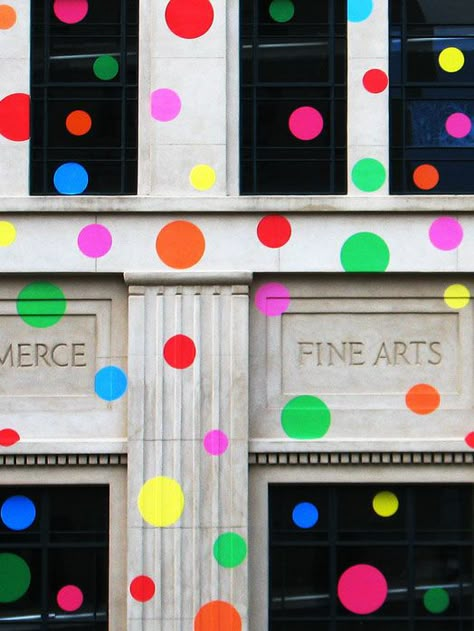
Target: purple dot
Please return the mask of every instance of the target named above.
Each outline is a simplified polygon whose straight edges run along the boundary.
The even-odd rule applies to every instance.
[[[463,138],[467,136],[471,132],[472,126],[470,117],[465,114],[461,113],[454,113],[447,118],[445,123],[445,127],[448,134],[456,138]]]
[[[90,224],[82,229],[79,234],[77,241],[80,251],[86,256],[93,258],[98,258],[103,256],[108,253],[112,245],[112,237],[108,229],[104,226],[100,224]]]
[[[172,120],[177,117],[181,109],[181,102],[180,98],[176,92],[170,89],[163,88],[154,91],[151,95],[151,113],[153,118],[162,122],[167,122]]]
[[[265,315],[270,316],[278,316],[285,312],[288,308],[290,303],[290,294],[288,288],[279,283],[268,283],[261,286],[257,291],[255,297],[255,306]]]
[[[210,430],[205,436],[203,442],[205,450],[210,454],[216,456],[221,455],[227,450],[229,442],[227,435],[223,432],[219,430]]]
[[[457,248],[461,242],[463,237],[463,230],[461,225],[455,218],[449,217],[440,217],[431,224],[429,231],[429,237],[432,244],[438,249],[447,251]]]

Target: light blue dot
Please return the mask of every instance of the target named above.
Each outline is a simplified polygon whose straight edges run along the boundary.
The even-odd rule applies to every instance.
[[[29,498],[19,495],[8,498],[2,505],[0,513],[2,521],[9,529],[17,531],[23,530],[29,527],[34,522],[36,515],[36,509],[34,503]]]
[[[296,505],[293,510],[292,514],[292,518],[295,525],[301,528],[310,528],[314,526],[317,522],[319,517],[319,513],[317,508],[311,503],[307,502],[303,502]]]
[[[78,163],[70,162],[62,165],[57,168],[54,174],[54,186],[59,193],[66,195],[76,195],[81,193],[88,187],[88,174],[85,168]]]
[[[348,21],[353,22],[361,22],[368,18],[371,14],[373,9],[373,0],[347,0],[347,17]]]
[[[108,366],[101,369],[96,373],[95,380],[95,393],[101,398],[107,401],[112,401],[121,397],[125,392],[127,388],[127,377],[123,370],[115,366]]]

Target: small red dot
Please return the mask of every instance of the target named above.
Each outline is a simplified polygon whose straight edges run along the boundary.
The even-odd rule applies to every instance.
[[[205,34],[211,28],[214,18],[214,10],[209,0],[170,0],[165,11],[165,19],[168,27],[176,36],[187,39],[192,39],[197,38]]]
[[[154,596],[155,592],[155,584],[153,580],[149,577],[145,575],[141,575],[136,577],[131,581],[130,586],[130,592],[132,597],[136,600],[141,602],[145,602],[149,600]]]
[[[290,223],[284,216],[278,215],[268,215],[261,219],[257,227],[257,236],[262,244],[270,248],[279,248],[286,244],[290,238],[292,232]]]
[[[0,432],[0,446],[6,447],[10,447],[16,443],[20,440],[20,436],[15,430],[11,429],[2,429]]]
[[[474,431],[472,432],[471,432],[465,437],[465,441],[466,443],[469,447],[474,449]]]
[[[386,73],[382,70],[378,69],[371,69],[364,74],[363,80],[363,84],[366,90],[371,93],[379,93],[383,92],[386,88],[388,84],[388,77]]]
[[[184,369],[190,366],[194,361],[196,354],[196,348],[192,339],[185,335],[179,334],[172,337],[165,343],[163,351],[165,360],[171,367],[179,369]]]

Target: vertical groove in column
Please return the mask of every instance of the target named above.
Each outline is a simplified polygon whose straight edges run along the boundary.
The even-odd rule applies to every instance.
[[[173,452],[173,476],[183,487],[183,455],[185,455],[186,444],[183,440],[183,408],[184,404],[183,397],[183,389],[184,371],[180,369],[172,369],[174,385],[174,406],[173,423],[173,437],[179,438],[170,442]],[[182,540],[185,532],[180,527],[182,520],[173,527],[173,592],[174,610],[173,615],[177,616],[178,612],[182,612],[182,589],[181,585],[183,576],[182,569]],[[180,285],[174,289],[174,327],[171,335],[181,334],[185,332],[183,327],[186,321],[184,317],[184,302],[183,289]],[[185,499],[185,510],[187,508]]]
[[[193,315],[193,332],[197,352],[197,356],[193,370],[193,385],[192,408],[193,416],[190,434],[191,440],[193,490],[192,533],[190,540],[192,559],[198,559],[202,544],[201,533],[199,527],[201,519],[201,461],[203,449],[201,439],[202,433],[201,400],[201,383],[204,357],[203,352],[202,317],[203,302],[206,298],[199,286],[192,287]],[[189,600],[192,602],[191,613],[199,608],[200,604],[202,584],[201,579],[201,568],[198,562],[192,562],[193,597]]]

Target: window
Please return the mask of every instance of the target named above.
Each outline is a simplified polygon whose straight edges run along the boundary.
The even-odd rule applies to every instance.
[[[122,0],[82,3],[62,3],[47,0],[43,2],[31,1],[31,80],[32,122],[30,172],[30,192],[35,195],[118,194],[134,194],[137,189],[137,62],[138,0]]]

